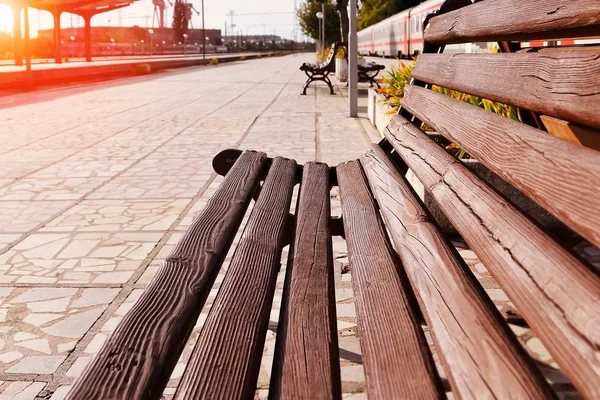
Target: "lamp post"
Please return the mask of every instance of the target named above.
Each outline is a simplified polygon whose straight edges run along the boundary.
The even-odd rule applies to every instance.
[[[207,36],[205,36],[204,39],[205,41],[204,42],[205,46],[208,41],[208,45],[210,45],[210,38]]]
[[[319,46],[318,50],[321,50],[324,46],[324,23],[323,25],[324,17],[324,13],[319,11],[316,15],[319,20]]]
[[[202,35],[203,41],[202,45],[203,51],[203,59],[207,58],[206,57],[206,41],[207,39],[205,31],[205,19],[204,4],[204,0],[202,0],[201,4],[202,14]]]
[[[153,29],[149,29],[148,31],[150,38],[150,55],[152,56],[154,51],[153,44],[153,37],[154,31]]]
[[[183,35],[184,41],[184,55],[188,54],[187,53],[187,40],[188,36],[185,32]]]
[[[141,48],[142,55],[145,55],[145,51],[144,46],[145,41],[143,39],[139,42],[141,42],[142,50]]]
[[[74,42],[75,40],[75,36],[71,35],[69,38],[71,42],[71,48],[73,52],[73,55],[74,53],[77,57],[79,55],[77,51],[74,50],[75,46]]]

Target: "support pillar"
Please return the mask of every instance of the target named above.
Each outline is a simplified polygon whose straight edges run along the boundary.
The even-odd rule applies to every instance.
[[[31,71],[30,37],[29,14],[29,1],[27,1],[24,8],[24,47],[23,45],[25,59],[26,63],[26,69],[28,73]]]
[[[55,9],[53,13],[52,13],[54,21],[54,33],[55,55],[55,63],[59,64],[62,63],[61,47],[61,36],[60,17],[63,11],[59,9]]]
[[[358,113],[358,62],[357,55],[358,51],[357,38],[357,0],[350,0],[349,11],[350,22],[349,26],[348,49],[348,60],[349,66],[348,70],[349,106],[349,117],[357,117]]]
[[[23,66],[23,47],[22,38],[21,15],[21,5],[15,2],[13,6],[13,22],[14,32],[13,36],[14,50],[14,58],[16,66]]]
[[[92,49],[91,44],[92,40],[91,33],[91,19],[93,15],[89,14],[81,15],[84,20],[84,30],[85,52],[85,58],[87,62],[92,62]]]

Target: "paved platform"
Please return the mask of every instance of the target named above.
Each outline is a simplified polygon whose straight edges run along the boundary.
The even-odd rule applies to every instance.
[[[218,151],[229,147],[263,150],[272,155],[290,156],[301,162],[318,159],[331,165],[360,156],[378,136],[366,119],[348,119],[344,85],[336,89],[338,95],[330,96],[325,85],[312,86],[307,96],[299,96],[305,77],[297,68],[309,55],[254,60],[124,80],[108,85],[93,85],[15,97],[26,104],[0,109],[0,311],[0,399],[63,399],[70,386],[140,295],[178,239],[221,181],[212,171],[211,159]],[[344,398],[365,398],[364,378],[347,255],[343,239],[334,241],[337,313]],[[281,268],[257,389],[258,398],[267,396],[285,268]],[[499,308],[510,303],[472,251],[462,247],[458,250]],[[165,393],[167,399],[174,393],[192,348],[225,273],[227,260]],[[514,326],[515,332],[535,358],[554,367],[553,360],[530,330]],[[332,213],[341,213],[335,192],[332,196]]]

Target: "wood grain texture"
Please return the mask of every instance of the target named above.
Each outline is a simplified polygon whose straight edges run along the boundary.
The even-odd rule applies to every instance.
[[[286,224],[289,212],[296,170],[296,161],[276,157],[273,162],[235,252],[225,277],[195,346],[175,395],[175,399],[220,399],[224,398],[247,399],[254,398],[270,311],[280,263]]]
[[[495,0],[479,2],[445,14],[432,18],[424,31],[424,38],[426,42],[441,44],[476,42],[519,41],[527,42],[538,39],[553,39],[600,36],[600,2],[595,0]]]
[[[425,211],[405,180],[397,171],[391,161],[379,147],[374,145],[372,150],[360,158],[370,185],[379,205],[386,226],[424,313],[455,395],[464,399],[498,398],[530,398],[534,399],[553,398],[553,393],[498,311],[468,267],[444,239]]]
[[[220,267],[235,236],[259,179],[266,157],[265,153],[245,152],[236,163],[204,210],[199,214],[135,305],[125,316],[114,332],[75,384],[68,395],[68,399],[160,399],[163,391],[197,319]]]
[[[420,55],[412,74],[416,79],[507,104],[512,104],[521,108],[534,111],[595,128],[600,128],[600,113],[598,109],[600,102],[600,53],[583,53],[566,52],[545,54],[528,53],[508,54],[426,54]]]
[[[286,280],[277,335],[277,342],[270,391],[270,399],[341,399],[340,371],[336,321],[332,245],[329,226],[330,204],[329,169],[325,163],[308,163],[304,165],[297,211],[297,222],[295,238],[287,265]]]
[[[445,398],[444,392],[421,328],[405,290],[407,283],[405,276],[398,267],[397,259],[389,243],[361,167],[357,160],[338,165],[337,171],[350,268],[353,284],[363,362],[369,398],[380,399],[422,399]]]
[[[433,142],[422,132],[404,118],[397,116],[392,119],[385,133],[386,137],[432,195],[442,210],[483,262],[564,371],[583,394],[590,398],[600,398],[600,278],[547,236],[513,207],[478,179],[461,164]]]
[[[520,123],[426,89],[413,86],[406,88],[403,106],[449,140],[457,143],[473,156],[504,179],[512,184],[572,229],[596,245],[600,247],[600,152],[565,141]]]

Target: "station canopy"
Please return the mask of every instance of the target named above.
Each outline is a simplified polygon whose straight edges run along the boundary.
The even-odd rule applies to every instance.
[[[29,0],[29,7],[45,10],[52,12],[59,10],[62,12],[66,12],[80,15],[87,14],[91,14],[93,15],[109,11],[128,6],[137,0]]]

